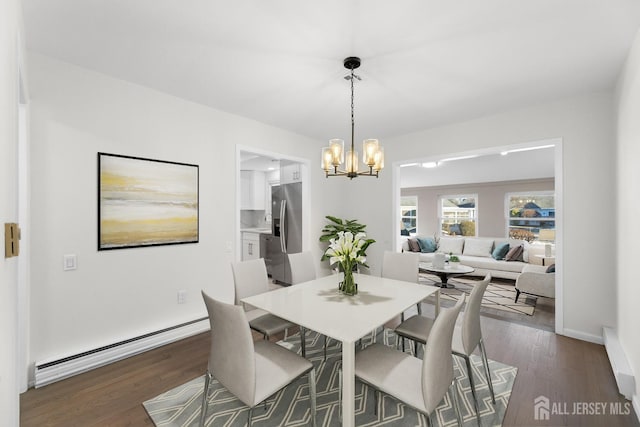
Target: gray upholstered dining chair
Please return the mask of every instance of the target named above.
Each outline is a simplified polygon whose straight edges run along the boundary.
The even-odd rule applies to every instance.
[[[209,386],[212,378],[214,378],[248,407],[248,427],[252,425],[253,408],[301,376],[308,374],[311,423],[316,426],[316,385],[315,370],[312,363],[279,345],[265,340],[254,342],[248,326],[246,316],[242,307],[217,301],[201,291],[209,316],[211,331],[211,347],[206,375],[201,409],[200,426],[205,426]]]
[[[292,285],[293,285],[316,279],[317,275],[316,274],[315,265],[312,253],[308,251],[300,252],[301,253],[288,254],[289,264],[290,264]]]
[[[292,254],[288,254],[289,263],[291,270],[291,281],[293,285],[313,280],[317,278],[313,256],[310,251],[303,252]],[[301,341],[306,344],[305,335],[305,328],[301,327],[300,326]],[[324,335],[324,361],[326,361],[327,341],[327,337]]]
[[[260,309],[252,307],[245,307],[241,301],[244,298],[263,293],[269,291],[267,270],[263,258],[232,263],[235,291],[235,304],[244,306],[246,313],[250,328],[262,334],[265,340],[268,340],[271,335],[285,331],[297,325],[293,323]],[[301,348],[303,357],[306,356],[303,338],[301,333]]]
[[[415,283],[419,282],[419,254],[410,252],[402,252],[384,251],[383,258],[381,276],[387,278]],[[399,323],[404,321],[405,315],[403,311],[400,317],[388,322],[384,326],[388,327],[392,329]],[[418,314],[421,314],[421,303],[416,304]],[[403,351],[404,349],[404,340],[403,342]]]
[[[423,360],[406,353],[380,344],[373,344],[355,355],[355,375],[363,383],[376,389],[376,410],[380,391],[390,395],[425,415],[428,425],[431,426],[430,414],[434,411],[449,390],[454,406],[458,423],[462,427],[462,418],[459,410],[457,381],[454,375],[452,355],[451,353],[453,332],[456,320],[466,296],[462,295],[455,306],[441,311],[433,325]]]
[[[482,298],[491,280],[491,275],[487,274],[483,280],[475,284],[470,294],[464,313],[461,326],[455,326],[453,337],[452,352],[465,360],[468,375],[478,421],[480,425],[480,418],[479,407],[471,365],[470,356],[478,346],[480,349],[486,377],[493,403],[495,404],[495,397],[485,347],[482,337],[480,313]],[[426,344],[428,349],[428,338],[435,320],[422,316],[413,316],[402,323],[394,330],[399,337],[411,339],[416,343],[416,352],[417,354],[417,343]]]

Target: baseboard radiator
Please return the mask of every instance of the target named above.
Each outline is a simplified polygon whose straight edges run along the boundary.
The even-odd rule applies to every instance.
[[[37,362],[35,366],[34,384],[36,388],[106,365],[187,337],[201,333],[209,330],[209,321],[206,317],[125,340],[81,353],[64,357],[56,360]]]
[[[618,338],[616,331],[611,328],[603,327],[603,333],[604,343],[610,362],[618,387],[619,391],[626,399],[631,400],[635,392],[635,379],[633,373]]]

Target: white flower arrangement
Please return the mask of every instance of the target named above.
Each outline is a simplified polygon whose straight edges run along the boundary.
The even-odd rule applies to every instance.
[[[329,261],[332,266],[338,262],[344,271],[351,271],[356,264],[366,265],[366,257],[362,254],[367,240],[365,233],[357,233],[354,237],[353,233],[340,231],[337,239],[331,239],[329,247],[324,254],[329,257]]]

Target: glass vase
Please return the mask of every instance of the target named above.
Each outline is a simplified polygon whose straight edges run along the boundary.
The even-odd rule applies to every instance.
[[[357,284],[354,279],[353,270],[351,267],[348,267],[343,270],[344,277],[343,281],[339,285],[339,289],[343,294],[351,296],[358,294]]]

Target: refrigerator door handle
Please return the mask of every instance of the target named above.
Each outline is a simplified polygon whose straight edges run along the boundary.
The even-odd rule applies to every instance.
[[[280,231],[280,237],[281,249],[283,253],[287,253],[286,242],[286,220],[287,222],[286,215],[286,206],[287,200],[285,199],[281,201],[280,212],[280,222],[281,226]]]

